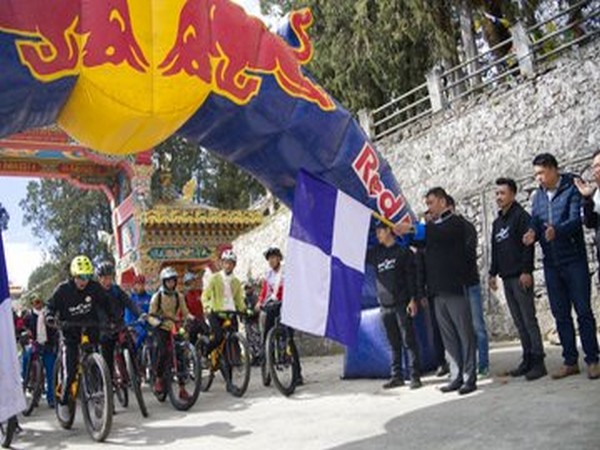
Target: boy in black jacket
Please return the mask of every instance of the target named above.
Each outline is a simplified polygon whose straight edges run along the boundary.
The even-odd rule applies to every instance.
[[[406,347],[408,355],[411,381],[410,388],[415,389],[421,387],[419,354],[414,334],[412,319],[417,312],[417,304],[414,298],[416,285],[415,278],[415,264],[413,255],[411,251],[402,247],[398,244],[392,231],[387,225],[380,222],[376,225],[376,235],[380,244],[368,250],[367,257],[367,263],[375,267],[377,274],[377,290],[381,311],[381,316],[392,351],[391,379],[383,387],[389,389],[404,385],[404,378],[402,370],[402,346]]]
[[[534,246],[526,247],[522,241],[524,235],[528,230],[532,218],[515,199],[517,188],[515,181],[509,178],[499,178],[496,182],[496,201],[500,211],[493,224],[492,239],[492,258],[489,283],[492,290],[497,290],[497,275],[502,278],[506,300],[514,322],[519,334],[523,351],[523,359],[519,366],[508,373],[514,377],[525,376],[527,380],[534,380],[545,376],[547,372],[544,362],[545,356],[541,334],[536,315],[533,286]]]

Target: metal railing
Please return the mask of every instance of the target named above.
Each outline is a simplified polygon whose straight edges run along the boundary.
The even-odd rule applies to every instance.
[[[369,112],[368,123],[364,125],[375,140],[385,138],[418,121],[446,108],[451,108],[462,101],[475,99],[502,86],[519,83],[535,73],[536,68],[553,60],[566,51],[578,49],[580,45],[588,43],[597,38],[600,31],[600,0],[584,0],[559,12],[528,29],[519,24],[512,27],[510,38],[463,62],[447,70],[434,69],[427,77],[427,81],[385,104]]]

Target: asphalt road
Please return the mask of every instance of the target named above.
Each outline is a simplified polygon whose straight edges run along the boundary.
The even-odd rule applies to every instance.
[[[291,398],[285,398],[272,388],[262,388],[259,370],[253,370],[251,385],[245,397],[238,399],[226,394],[222,380],[216,380],[210,392],[202,394],[194,408],[186,413],[176,411],[167,403],[159,404],[149,392],[145,392],[151,416],[145,420],[131,405],[128,410],[118,408],[108,443],[94,444],[87,434],[79,410],[73,429],[67,432],[58,427],[52,410],[43,405],[31,417],[20,420],[24,429],[14,442],[15,449],[153,448],[168,449],[345,449],[489,449],[600,449],[600,380],[589,381],[584,374],[556,382],[547,377],[536,382],[508,379],[500,375],[519,361],[519,348],[502,346],[493,349],[491,357],[493,377],[480,382],[480,390],[466,398],[453,394],[442,394],[438,389],[445,381],[431,376],[424,379],[425,387],[412,392],[406,387],[385,392],[381,387],[382,380],[340,380],[342,356],[307,358],[302,362],[307,383]],[[548,347],[548,367],[555,370],[560,364],[560,350],[555,347]]]

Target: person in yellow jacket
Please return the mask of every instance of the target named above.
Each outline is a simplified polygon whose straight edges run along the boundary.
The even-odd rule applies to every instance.
[[[227,312],[234,312],[245,313],[247,308],[245,304],[243,291],[241,281],[232,274],[238,260],[235,254],[232,250],[225,250],[221,256],[221,264],[223,270],[212,275],[209,280],[206,288],[202,294],[202,303],[204,306],[204,311],[209,323],[212,334],[211,339],[206,348],[206,355],[210,354],[213,350],[219,346],[223,339],[223,330],[222,326],[224,319],[220,313]],[[237,322],[234,318],[234,325],[237,329]]]
[[[154,294],[151,300],[149,310],[150,322],[152,325],[152,318],[160,320],[156,333],[158,352],[158,359],[156,369],[156,378],[154,389],[157,392],[164,392],[164,383],[163,378],[167,362],[170,355],[170,334],[177,322],[182,320],[195,318],[188,311],[184,296],[177,291],[178,272],[172,267],[166,267],[160,272],[161,285],[160,289]],[[186,400],[189,396],[183,384],[180,387],[180,398]]]

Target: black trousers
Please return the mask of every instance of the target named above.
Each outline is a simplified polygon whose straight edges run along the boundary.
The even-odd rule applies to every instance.
[[[530,364],[533,360],[539,360],[544,358],[544,351],[540,328],[537,320],[533,289],[524,289],[519,282],[519,276],[503,279],[504,290],[506,299],[514,322],[519,334],[523,350],[524,360]]]
[[[211,334],[211,338],[207,346],[207,355],[211,353],[214,350],[220,345],[224,338],[223,323],[225,319],[221,318],[218,314],[214,313],[208,314],[208,320]],[[230,320],[232,320],[232,324],[235,330],[238,330],[238,325],[237,320],[235,317]]]
[[[82,330],[77,328],[70,328],[63,331],[65,350],[62,355],[63,379],[66,380],[66,384],[62,390],[62,397],[58,400],[62,404],[66,404],[69,398],[70,392],[70,387],[75,380],[79,358],[79,353],[81,342]],[[96,345],[99,341],[99,333],[95,330],[90,330],[85,333],[89,336],[90,345]]]
[[[381,306],[381,316],[382,320],[392,352],[392,361],[391,374],[392,378],[404,379],[402,367],[403,357],[403,348],[406,348],[408,359],[410,378],[415,379],[420,378],[420,362],[419,351],[416,342],[413,326],[412,319],[408,314],[404,306],[390,307],[385,307]]]
[[[101,340],[101,353],[108,367],[111,378],[114,382],[114,352],[116,345],[118,337],[116,336],[103,336]]]

